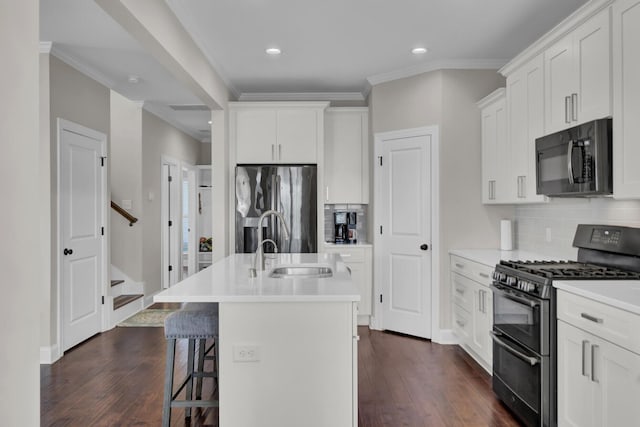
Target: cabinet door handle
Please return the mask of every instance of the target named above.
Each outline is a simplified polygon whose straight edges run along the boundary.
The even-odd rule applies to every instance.
[[[483,272],[479,273],[478,273],[480,277],[487,278],[488,280],[489,276],[489,275],[485,273],[481,273]]]
[[[570,116],[570,108],[571,96],[566,96],[565,99],[565,123],[571,123]]]
[[[595,372],[595,352],[598,347],[599,349],[599,346],[595,344],[591,346],[591,381],[595,383],[599,383],[599,379],[596,379]]]
[[[272,148],[272,160],[275,160],[275,144],[271,144]]]
[[[582,352],[582,376],[587,376],[588,378],[588,374],[586,372],[586,355],[585,346],[586,346],[590,345],[588,340],[584,340],[583,339],[581,348]]]
[[[458,268],[463,269],[464,267],[464,265],[459,263],[455,263],[455,266]]]
[[[485,296],[485,292],[484,290],[480,290],[480,311],[481,313],[485,313],[485,299],[484,294]]]
[[[572,119],[573,121],[577,121],[578,119],[577,115],[578,95],[577,93],[573,93],[571,96],[571,101]]]
[[[467,322],[463,322],[459,320],[456,320],[456,322],[460,327],[464,327],[466,323]]]
[[[603,323],[603,319],[602,318],[598,318],[594,316],[590,315],[586,313],[581,313],[581,317],[587,320],[597,323]]]
[[[329,201],[329,186],[326,186],[326,201]]]
[[[459,294],[464,294],[465,290],[466,289],[461,289],[457,287],[456,288],[456,292],[461,293]]]
[[[281,160],[282,158],[282,149],[281,144],[278,144],[278,160]]]

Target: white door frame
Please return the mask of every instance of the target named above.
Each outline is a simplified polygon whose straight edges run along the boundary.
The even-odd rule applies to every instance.
[[[439,206],[439,126],[430,126],[386,132],[374,133],[374,162],[373,166],[374,178],[373,222],[374,264],[374,294],[373,315],[371,321],[371,328],[379,330],[383,330],[384,320],[382,314],[382,305],[378,297],[382,292],[381,275],[381,260],[380,237],[377,222],[380,215],[381,185],[380,181],[381,177],[376,166],[384,143],[389,140],[426,136],[431,136],[431,248],[432,253],[431,284],[431,341],[440,343],[440,323],[439,319],[440,313],[440,261]]]
[[[63,131],[67,131],[88,136],[100,141],[102,154],[105,159],[105,167],[101,167],[102,181],[101,195],[102,201],[102,216],[105,229],[105,234],[101,244],[102,277],[99,278],[102,285],[100,291],[103,297],[107,295],[107,285],[108,271],[107,266],[108,248],[107,239],[108,233],[107,220],[108,216],[107,203],[107,166],[106,149],[107,135],[62,118],[57,118],[56,165],[56,210],[57,224],[55,249],[56,247],[57,283],[56,301],[57,307],[57,349],[52,350],[51,360],[57,360],[63,353],[63,333],[63,321],[64,311],[62,294],[63,278],[63,259],[59,244],[62,240],[62,224],[60,195],[61,191],[61,144]],[[104,303],[100,306],[101,314],[101,331],[103,332],[108,329],[108,311],[104,309]]]
[[[183,213],[182,209],[184,202],[184,198],[188,197],[188,211],[190,232],[188,238],[188,260],[187,267],[189,276],[197,273],[197,263],[198,245],[196,232],[198,228],[196,212],[198,185],[198,175],[199,169],[195,166],[182,161],[181,170],[181,183],[184,183],[184,173],[188,173],[188,190],[186,196],[181,185],[181,204],[180,208],[182,221]],[[182,260],[182,246],[180,249],[180,278],[182,281]],[[181,246],[183,241],[182,230],[182,223],[180,224]]]
[[[170,287],[167,274],[169,265],[166,259],[167,254],[175,260],[172,271],[175,278],[179,278],[175,282],[179,282],[181,258],[180,244],[174,245],[172,249],[172,253],[168,253],[169,247],[169,232],[167,224],[169,220],[168,213],[169,201],[173,208],[174,218],[173,222],[177,222],[176,215],[181,221],[181,205],[180,207],[181,195],[182,169],[180,161],[169,156],[162,155],[160,164],[161,212],[161,267],[162,271],[161,280],[163,289]],[[170,165],[175,166],[176,176],[172,178],[176,184],[176,193],[174,198],[170,200],[168,190],[166,183],[165,165]],[[172,233],[173,240],[180,241],[180,224],[172,224]]]

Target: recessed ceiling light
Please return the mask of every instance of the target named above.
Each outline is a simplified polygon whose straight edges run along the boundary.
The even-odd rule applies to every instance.
[[[269,55],[279,55],[281,54],[281,50],[278,48],[272,47],[274,48],[268,48],[264,51]]]
[[[415,47],[417,48],[413,48],[411,51],[413,54],[418,55],[423,54],[427,52],[427,49],[423,47]]]
[[[131,84],[138,84],[140,81],[140,77],[136,75],[129,75],[128,78],[128,82]]]
[[[208,123],[210,125],[212,125],[213,121],[212,123],[212,120],[209,120]]]

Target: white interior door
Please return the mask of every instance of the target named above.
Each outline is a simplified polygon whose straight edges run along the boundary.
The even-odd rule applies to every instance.
[[[383,328],[425,338],[431,338],[431,280],[432,276],[431,235],[431,135],[414,136],[381,140],[377,146],[378,160],[376,185],[377,199],[375,208],[380,227],[377,233],[376,246],[380,288],[381,292],[382,318]]]
[[[60,262],[62,298],[62,343],[64,351],[101,331],[102,305],[102,292],[104,280],[104,248],[103,244],[105,199],[104,183],[105,135],[63,120],[59,120],[59,204]]]
[[[163,288],[167,288],[178,282],[180,279],[179,269],[181,264],[180,257],[181,252],[180,231],[181,226],[180,189],[182,180],[178,161],[163,156],[162,163],[161,190],[162,194],[161,213],[162,253],[162,282]]]

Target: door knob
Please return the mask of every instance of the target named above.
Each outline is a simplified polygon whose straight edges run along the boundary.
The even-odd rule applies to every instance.
[[[420,247],[420,249],[424,251],[428,250],[429,246],[426,244],[422,244]]]
[[[73,250],[71,249],[69,249],[65,248],[63,252],[64,256],[73,254]]]

